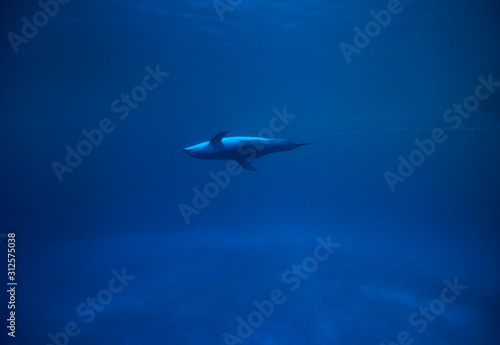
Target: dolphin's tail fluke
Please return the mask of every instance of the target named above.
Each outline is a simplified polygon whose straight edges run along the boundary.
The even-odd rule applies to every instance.
[[[307,145],[314,144],[312,143],[299,143],[295,145],[297,146],[296,147]]]

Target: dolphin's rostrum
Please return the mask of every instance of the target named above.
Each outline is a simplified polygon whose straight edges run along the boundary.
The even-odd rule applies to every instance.
[[[209,141],[185,148],[183,151],[190,156],[200,159],[219,160],[235,160],[244,168],[252,171],[256,171],[251,162],[255,159],[268,154],[283,151],[288,151],[300,146],[311,144],[312,143],[302,143],[298,144],[292,141],[285,139],[270,139],[259,137],[225,137],[230,131],[225,131],[216,135]]]

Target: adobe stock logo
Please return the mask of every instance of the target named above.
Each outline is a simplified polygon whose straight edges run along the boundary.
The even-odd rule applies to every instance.
[[[19,53],[19,46],[22,44],[28,44],[30,40],[36,36],[41,28],[45,27],[48,23],[50,18],[54,18],[58,13],[60,9],[60,5],[67,5],[71,0],[45,0],[47,1],[40,0],[37,5],[42,9],[36,12],[32,15],[31,20],[24,16],[21,18],[22,24],[20,31],[21,35],[11,32],[7,33],[7,38],[16,54]]]
[[[85,317],[80,324],[80,325],[89,324],[96,319],[96,312],[99,313],[103,311],[107,305],[111,303],[115,297],[123,291],[135,277],[126,273],[125,268],[121,268],[121,273],[114,269],[111,270],[112,276],[106,287],[97,292],[96,297],[87,297],[85,301],[77,305],[75,309],[76,314],[81,317]],[[63,330],[54,334],[53,332],[49,332],[47,335],[51,342],[46,345],[69,345],[71,338],[74,338],[81,334],[82,329],[79,325],[76,321],[68,321],[65,325]]]
[[[408,319],[408,324],[413,327],[417,327],[416,332],[420,334],[424,332],[432,322],[436,321],[437,317],[446,311],[447,306],[453,303],[469,286],[459,284],[457,276],[455,277],[452,284],[447,278],[442,282],[447,286],[442,289],[439,297],[432,300],[428,303],[427,307],[419,307],[418,312],[417,311],[411,314]],[[409,331],[403,330],[396,335],[396,341],[389,342],[387,345],[409,345],[413,343],[414,339]],[[379,345],[386,345],[384,342]]]
[[[364,30],[357,26],[353,28],[355,34],[353,38],[353,44],[346,43],[345,41],[341,42],[339,46],[348,64],[352,62],[351,56],[354,54],[360,54],[364,48],[366,48],[371,42],[371,40],[380,35],[383,28],[387,28],[391,22],[394,15],[400,14],[404,9],[399,0],[389,0],[386,6],[386,8],[379,11],[371,10],[370,14],[373,19],[365,24]]]
[[[226,2],[225,2],[218,0],[214,0],[212,4],[221,22],[223,22],[225,18],[224,17],[224,13],[228,11],[233,12],[235,7],[239,6],[243,1],[244,0],[226,0]]]
[[[226,345],[243,344],[247,339],[251,337],[255,330],[263,325],[265,321],[273,315],[280,305],[288,300],[287,291],[289,296],[301,287],[303,282],[310,278],[314,272],[318,270],[320,263],[324,262],[340,247],[339,243],[332,242],[330,234],[325,240],[320,237],[316,237],[317,245],[311,255],[303,259],[301,263],[297,265],[295,264],[281,274],[281,282],[285,285],[286,289],[274,289],[268,293],[269,299],[265,299],[261,301],[254,299],[252,303],[254,308],[246,317],[236,317],[237,325],[233,332],[223,332],[222,337]]]
[[[391,192],[395,192],[397,183],[402,183],[415,172],[416,168],[424,164],[427,158],[434,154],[437,149],[438,145],[443,144],[449,137],[442,128],[434,128],[429,138],[424,138],[423,140],[415,139],[414,142],[417,148],[410,153],[406,158],[401,155],[397,157],[399,164],[395,173],[389,170],[385,171],[383,175]],[[496,89],[500,86],[500,82],[494,81],[491,73],[486,79],[481,75],[477,78],[479,82],[475,88],[474,93],[464,98],[460,104],[455,103],[442,114],[443,121],[446,123],[454,123],[449,130],[454,131],[459,129],[464,119],[470,118],[468,117],[479,108],[480,102],[487,100]]]
[[[93,128],[89,130],[84,129],[80,132],[84,138],[73,146],[68,145],[65,147],[66,153],[64,163],[57,161],[52,161],[51,166],[59,182],[62,183],[64,179],[64,174],[72,173],[76,167],[80,165],[85,157],[89,156],[103,141],[106,134],[112,133],[117,128],[112,119],[108,117],[103,117],[99,122],[97,128]],[[137,108],[141,102],[145,100],[151,92],[157,88],[170,73],[161,71],[158,63],[155,68],[148,66],[144,67],[147,73],[142,79],[142,82],[132,88],[129,93],[123,93],[110,104],[110,109],[114,114],[118,114],[118,119],[122,121],[128,118],[132,110]]]

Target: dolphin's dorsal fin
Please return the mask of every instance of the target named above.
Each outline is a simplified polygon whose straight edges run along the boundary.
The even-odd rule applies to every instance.
[[[221,142],[222,138],[226,136],[229,132],[230,131],[224,131],[220,133],[219,133],[213,137],[210,141],[210,144],[213,144]]]

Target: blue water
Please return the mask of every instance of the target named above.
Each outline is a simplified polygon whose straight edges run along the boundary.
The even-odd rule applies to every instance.
[[[216,10],[212,1],[46,1],[11,1],[2,4],[1,160],[1,243],[1,344],[375,344],[498,344],[500,217],[500,86],[499,3],[493,0],[317,1],[220,1]],[[181,149],[202,142],[227,129],[234,136],[271,136],[315,144],[259,158],[252,164],[258,171],[228,170],[228,161],[194,160]],[[9,309],[7,250],[15,235],[15,309]],[[9,328],[10,311],[15,311],[15,329]]]

